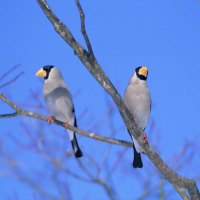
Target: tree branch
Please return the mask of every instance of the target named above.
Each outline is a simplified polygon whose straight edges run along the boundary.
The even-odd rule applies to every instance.
[[[13,78],[0,85],[0,89],[2,89],[2,88],[7,86],[14,82],[25,73],[23,71],[18,74]],[[19,64],[16,65],[12,67],[7,71],[1,75],[0,76],[0,82],[4,80],[2,79],[4,79],[15,70],[21,65]]]
[[[174,186],[176,190],[182,198],[184,200],[190,200],[189,196],[188,196],[184,190],[178,186],[174,185]]]
[[[16,64],[18,65],[15,65],[12,67],[10,69],[0,76],[0,81],[1,81],[5,78],[7,78],[5,77],[9,75],[9,74],[20,66],[20,64]]]
[[[5,114],[1,114],[0,117],[1,118],[6,118],[15,117],[19,115],[18,112],[12,112],[14,113]]]
[[[1,85],[0,84],[0,89],[2,89],[2,88],[7,86],[14,82],[20,77],[24,74],[24,72],[20,72],[20,73],[10,80]]]
[[[191,200],[196,200],[200,199],[200,195],[197,187],[195,181],[185,178],[179,175],[169,167],[151,147],[148,143],[143,144],[143,135],[142,137],[143,131],[139,130],[135,122],[131,117],[130,113],[126,107],[120,95],[109,79],[104,72],[98,63],[95,57],[91,60],[92,56],[91,53],[87,51],[77,42],[67,26],[61,22],[61,21],[53,12],[50,8],[46,0],[37,0],[41,8],[50,21],[53,25],[56,31],[67,43],[73,50],[83,64],[89,71],[93,76],[110,95],[113,99],[116,104],[123,119],[128,129],[131,134],[138,142],[142,147],[147,155],[156,167],[169,182],[173,185],[176,190],[177,187],[183,190],[187,190]],[[45,120],[45,116],[23,110],[17,107],[16,111],[22,115],[25,115]],[[69,129],[70,129],[79,133],[79,129],[70,126]],[[91,134],[90,137],[94,135],[93,133]]]
[[[75,0],[77,7],[79,11],[81,22],[81,31],[87,46],[87,48],[89,52],[89,53],[91,56],[91,57],[93,61],[95,57],[93,51],[90,41],[85,28],[85,15],[81,6],[79,0]]]
[[[2,114],[1,113],[0,118],[4,118],[13,117],[21,115],[26,115],[26,116],[38,119],[45,121],[47,121],[47,117],[43,115],[37,113],[24,110],[19,107],[12,102],[6,97],[1,93],[0,94],[0,99],[1,99],[7,104],[15,110],[16,112],[8,114]],[[85,136],[96,140],[113,144],[118,145],[129,147],[132,147],[132,143],[123,140],[115,139],[107,137],[104,137],[97,134],[95,134],[91,132],[84,131],[78,128],[71,126],[69,126],[68,129]],[[58,120],[54,120],[54,124],[61,126],[65,128],[64,123]]]

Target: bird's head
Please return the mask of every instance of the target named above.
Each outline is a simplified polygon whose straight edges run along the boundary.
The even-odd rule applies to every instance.
[[[139,66],[141,67],[137,67],[135,70],[136,76],[141,80],[146,80],[148,75],[148,68],[145,66]]]
[[[62,79],[62,76],[60,72],[57,67],[56,67],[52,65],[47,65],[43,67],[44,68],[39,69],[35,75],[39,77],[43,77],[46,80],[55,80],[55,79],[57,80]]]
[[[51,65],[47,65],[43,67],[44,68],[39,69],[35,75],[39,77],[43,77],[44,79],[48,79],[50,74],[51,73],[53,68],[55,67]]]

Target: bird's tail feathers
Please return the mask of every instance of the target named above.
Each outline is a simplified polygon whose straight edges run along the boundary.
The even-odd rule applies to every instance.
[[[75,157],[78,158],[82,157],[83,156],[82,152],[79,147],[76,137],[75,133],[74,132],[74,136],[71,142]]]
[[[136,151],[135,146],[133,143],[134,154],[133,165],[134,168],[142,168],[143,166],[142,159],[141,158],[141,154]]]
[[[139,144],[137,142],[132,136],[128,130],[128,132],[133,141],[133,147],[134,153],[133,164],[132,164],[134,168],[142,168],[143,166],[143,165],[140,153],[138,153],[136,149],[135,144],[138,146]]]

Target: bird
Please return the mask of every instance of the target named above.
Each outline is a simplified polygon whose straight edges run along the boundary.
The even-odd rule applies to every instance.
[[[66,128],[70,125],[76,127],[77,127],[77,122],[75,114],[75,111],[70,92],[67,87],[63,79],[63,77],[59,69],[56,67],[52,65],[46,65],[37,71],[36,76],[45,78],[44,79],[43,86],[43,93],[49,112],[54,116],[51,116],[47,117],[47,121],[50,123],[55,119],[56,119],[64,123]],[[75,157],[79,158],[83,156],[82,152],[79,147],[75,133],[71,130],[68,130],[69,139],[70,139],[74,153]]]
[[[135,69],[135,71],[130,79],[129,83],[125,91],[124,96],[124,102],[129,111],[130,112],[138,127],[140,130],[144,131],[148,121],[151,109],[151,99],[150,92],[148,88],[146,80],[147,80],[148,74],[148,68],[145,66],[140,66]],[[143,164],[140,153],[144,153],[143,149],[133,137],[130,133],[129,133],[133,141],[133,148],[134,152],[133,167],[136,168],[142,168]],[[144,138],[144,143],[146,139],[146,135]]]

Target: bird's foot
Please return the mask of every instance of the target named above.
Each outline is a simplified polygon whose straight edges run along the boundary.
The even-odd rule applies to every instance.
[[[54,117],[56,116],[48,116],[46,119],[49,124],[53,123],[56,118]]]
[[[143,142],[144,144],[147,143],[147,136],[145,132],[143,132]]]
[[[68,119],[65,123],[64,121],[64,126],[67,130],[69,127],[69,122]]]

